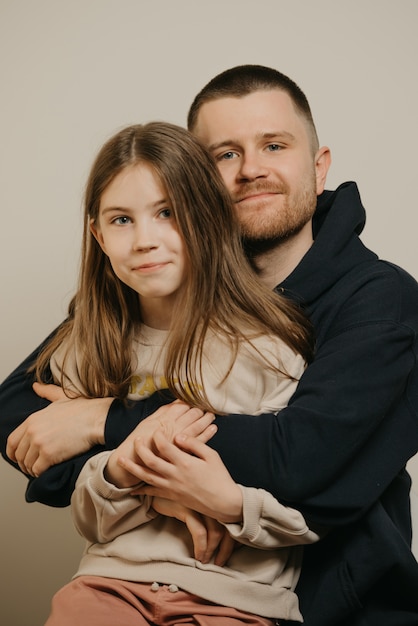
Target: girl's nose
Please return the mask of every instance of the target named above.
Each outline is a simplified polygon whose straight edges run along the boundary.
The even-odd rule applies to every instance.
[[[156,229],[152,227],[152,224],[145,223],[141,222],[137,227],[135,231],[135,238],[133,244],[134,250],[139,251],[146,251],[154,249],[158,247],[158,239]]]

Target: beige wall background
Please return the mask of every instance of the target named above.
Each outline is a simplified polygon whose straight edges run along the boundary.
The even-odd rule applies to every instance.
[[[418,225],[416,192],[418,131],[417,38],[418,3],[414,0],[354,0],[350,3],[327,0],[210,0],[25,0],[0,0],[0,204],[1,340],[0,380],[6,376],[62,319],[75,284],[79,250],[82,190],[92,159],[103,141],[125,124],[163,119],[184,125],[186,112],[196,92],[216,73],[236,64],[258,63],[276,67],[296,80],[309,97],[322,143],[332,147],[333,160],[328,189],[350,179],[357,180],[369,217],[363,240],[380,254],[418,275],[417,238]],[[24,502],[25,479],[0,459],[0,573],[0,623],[9,626],[41,626],[47,617],[51,595],[72,576],[83,546],[72,527],[68,509],[58,510]],[[418,482],[418,463],[416,459],[410,463],[416,486]]]

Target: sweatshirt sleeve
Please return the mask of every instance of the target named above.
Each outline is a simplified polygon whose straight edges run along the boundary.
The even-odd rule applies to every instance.
[[[102,451],[115,449],[134,429],[139,423],[150,415],[161,406],[174,400],[167,395],[155,392],[151,397],[126,405],[122,401],[114,400],[109,411],[105,427],[105,444],[94,447],[82,454],[51,467],[38,477],[30,479],[26,490],[26,501],[31,502],[37,501],[44,504],[57,507],[65,507],[69,505],[78,476],[86,461]]]
[[[240,543],[265,550],[317,542],[320,538],[319,534],[309,529],[303,516],[299,511],[282,505],[269,493],[261,489],[250,488],[240,485],[243,497],[243,524],[224,524],[230,535]]]
[[[72,515],[75,526],[79,533],[89,541],[95,543],[105,543],[124,533],[151,520],[158,515],[151,509],[152,497],[146,496],[131,496],[132,487],[119,489],[105,479],[104,470],[111,452],[107,451],[98,454],[88,460],[81,471],[71,500]]]

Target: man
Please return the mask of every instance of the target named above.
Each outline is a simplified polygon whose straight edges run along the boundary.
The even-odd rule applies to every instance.
[[[418,624],[418,566],[410,550],[409,478],[404,465],[418,450],[418,370],[417,365],[418,287],[416,281],[399,268],[381,260],[364,247],[357,235],[363,230],[365,215],[355,183],[346,183],[333,192],[323,191],[330,162],[330,150],[319,146],[309,106],[303,93],[291,80],[274,70],[257,66],[243,66],[226,71],[213,79],[197,96],[188,115],[189,127],[211,150],[235,202],[246,248],[261,279],[301,304],[311,317],[317,336],[316,356],[303,376],[287,409],[255,421],[251,416],[217,417],[218,432],[209,445],[218,451],[235,481],[267,489],[280,501],[300,510],[310,523],[330,529],[324,540],[306,548],[301,576],[297,589],[306,626],[378,626],[410,626]],[[9,439],[7,450],[10,458],[32,475],[26,498],[60,506],[67,504],[78,474],[85,460],[100,449],[117,447],[137,422],[153,412],[161,401],[154,396],[131,411],[115,402],[111,405],[103,434],[100,403],[109,405],[110,400],[60,400],[24,422],[25,417],[48,403],[35,402],[24,370],[33,359],[33,354],[3,383],[0,399],[2,451],[4,455],[7,435],[22,422]],[[64,433],[75,407],[86,411],[85,426],[65,444]],[[59,403],[65,417],[51,426],[50,414]]]

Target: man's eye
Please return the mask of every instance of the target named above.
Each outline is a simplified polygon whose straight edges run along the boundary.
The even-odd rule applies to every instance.
[[[230,160],[236,157],[237,156],[236,152],[230,151],[223,153],[220,156],[219,154],[218,160]]]
[[[279,151],[281,148],[282,147],[278,144],[269,144],[268,146],[268,150],[271,151]]]

